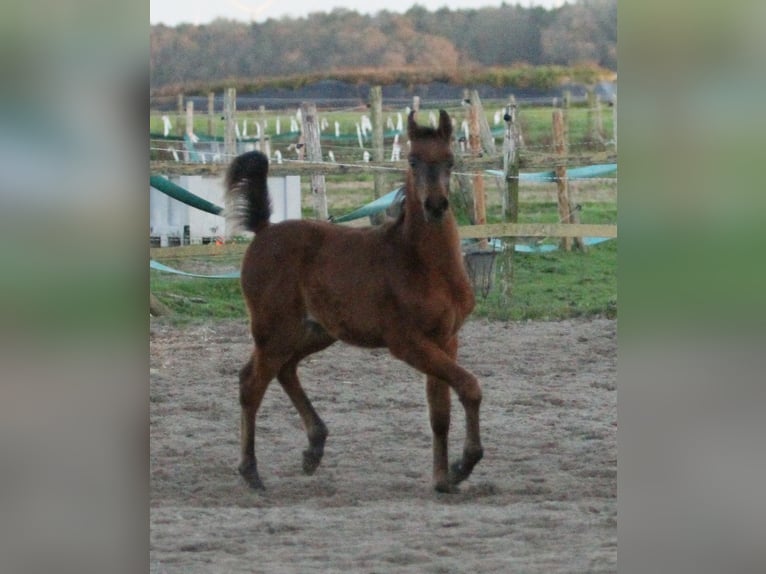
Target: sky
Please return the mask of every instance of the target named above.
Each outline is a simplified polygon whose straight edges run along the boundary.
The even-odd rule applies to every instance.
[[[313,12],[329,12],[336,8],[343,8],[366,14],[373,14],[385,9],[391,12],[404,13],[413,5],[417,4],[432,12],[446,6],[451,10],[477,8],[502,5],[502,0],[327,0],[320,2],[305,0],[150,0],[150,23],[174,26],[180,23],[206,24],[218,17],[236,20],[262,22],[270,18],[278,19],[284,16],[295,18],[303,17]],[[566,0],[506,0],[507,4],[519,4],[523,6],[541,6],[549,9],[564,4]]]

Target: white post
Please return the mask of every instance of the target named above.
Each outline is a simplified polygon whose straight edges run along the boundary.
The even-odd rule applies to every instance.
[[[393,143],[391,161],[398,161],[400,158],[401,146],[399,143],[399,134],[394,135],[394,141]]]

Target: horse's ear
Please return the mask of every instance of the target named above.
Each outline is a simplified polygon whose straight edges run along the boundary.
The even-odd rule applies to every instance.
[[[443,139],[448,140],[451,138],[452,132],[452,124],[451,120],[449,116],[445,110],[441,109],[439,112],[439,124],[437,132]]]
[[[415,120],[415,110],[412,110],[408,117],[408,134],[411,140],[414,134],[417,130],[418,126]]]

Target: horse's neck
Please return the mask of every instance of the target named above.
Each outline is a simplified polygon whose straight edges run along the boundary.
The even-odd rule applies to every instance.
[[[405,240],[414,250],[423,264],[436,267],[446,271],[453,269],[455,265],[462,265],[462,254],[460,250],[460,244],[457,224],[451,212],[446,213],[440,223],[430,223],[426,221],[419,205],[417,210],[406,213],[403,229]]]

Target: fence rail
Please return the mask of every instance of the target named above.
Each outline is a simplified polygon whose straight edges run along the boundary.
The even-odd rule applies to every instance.
[[[617,226],[612,224],[579,224],[557,223],[496,223],[491,224],[464,226],[459,227],[460,237],[465,239],[472,238],[499,237],[578,237],[584,236],[591,237],[604,237],[613,238],[617,237]]]
[[[274,176],[322,174],[327,175],[340,175],[350,173],[372,172],[379,170],[405,171],[409,168],[406,160],[395,162],[387,161],[381,162],[353,163],[312,162],[291,160],[284,160],[282,164],[272,161],[269,166],[269,175]],[[543,168],[548,169],[557,165],[572,165],[583,166],[608,163],[616,163],[617,157],[615,153],[598,152],[593,154],[581,155],[557,156],[545,154],[535,158],[521,158],[520,167],[527,169]],[[209,175],[214,176],[223,175],[229,164],[213,163],[203,164],[153,160],[149,163],[151,173],[159,173],[169,175]],[[503,169],[503,155],[478,157],[461,157],[461,168],[467,171],[491,169]]]
[[[610,224],[571,224],[549,223],[498,223],[494,224],[463,226],[459,228],[460,237],[464,239],[475,238],[500,237],[546,237],[554,238],[575,236],[582,237],[604,237],[613,238],[617,237],[617,226]],[[222,256],[243,254],[248,244],[244,243],[234,243],[219,245],[212,244],[200,245],[191,245],[150,249],[150,258],[155,260],[164,259],[173,259],[200,256]]]

